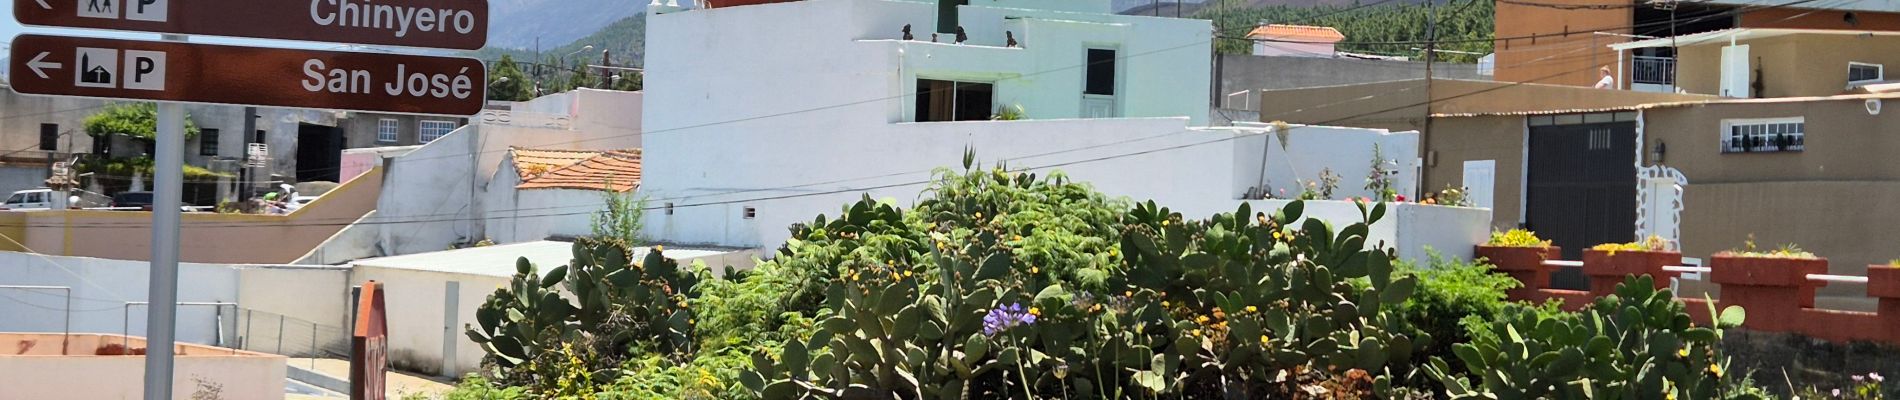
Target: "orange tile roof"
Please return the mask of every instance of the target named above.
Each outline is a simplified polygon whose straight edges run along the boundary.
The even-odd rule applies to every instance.
[[[1272,24],[1259,27],[1250,32],[1247,37],[1257,39],[1263,39],[1286,40],[1304,42],[1337,42],[1346,38],[1336,28],[1321,26],[1291,25]]]
[[[520,176],[520,180],[524,181],[550,171],[575,164],[587,159],[598,156],[602,153],[598,151],[546,150],[511,148],[511,153],[516,170]]]
[[[611,150],[566,166],[554,169],[527,179],[515,187],[520,190],[557,189],[597,190],[619,192],[628,192],[638,187],[642,177],[641,151],[637,149],[630,150]]]

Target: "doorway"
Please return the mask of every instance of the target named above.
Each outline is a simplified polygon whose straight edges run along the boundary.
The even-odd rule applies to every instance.
[[[311,182],[316,181],[337,182],[340,173],[341,153],[343,149],[343,137],[341,129],[334,127],[301,123],[298,128],[298,136],[296,154],[296,178],[298,182]]]
[[[1584,250],[1602,243],[1624,243],[1634,241],[1637,193],[1635,115],[1627,112],[1532,117],[1528,140],[1529,154],[1526,188],[1526,228],[1562,247],[1564,260],[1580,260]],[[1588,290],[1588,282],[1579,268],[1565,268],[1552,276],[1554,288]]]

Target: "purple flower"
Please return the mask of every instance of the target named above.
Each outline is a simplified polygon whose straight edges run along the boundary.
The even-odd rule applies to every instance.
[[[994,336],[1002,332],[1015,327],[1025,325],[1033,325],[1038,316],[1025,311],[1020,303],[1013,303],[1007,306],[1000,306],[989,311],[983,319],[983,333],[987,336]]]

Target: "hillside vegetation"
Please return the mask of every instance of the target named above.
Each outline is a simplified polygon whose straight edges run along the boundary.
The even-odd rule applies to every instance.
[[[1480,55],[1492,52],[1492,43],[1488,40],[1494,33],[1494,5],[1491,1],[1469,0],[1454,0],[1432,7],[1422,4],[1401,4],[1396,2],[1348,10],[1358,5],[1302,7],[1281,5],[1262,7],[1246,7],[1239,1],[1230,0],[1224,7],[1210,5],[1194,14],[1195,18],[1214,20],[1223,38],[1217,40],[1216,50],[1224,54],[1245,54],[1251,52],[1251,42],[1243,39],[1248,31],[1263,23],[1278,23],[1335,27],[1347,37],[1336,49],[1342,51],[1422,58],[1422,41],[1426,38],[1429,13],[1435,8],[1437,15],[1437,37],[1440,49],[1480,54],[1439,53],[1440,60],[1456,62],[1475,62]]]

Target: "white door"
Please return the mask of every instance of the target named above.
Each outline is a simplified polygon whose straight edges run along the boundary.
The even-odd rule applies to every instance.
[[[1682,202],[1683,188],[1675,180],[1667,178],[1647,178],[1641,183],[1646,186],[1643,191],[1646,197],[1643,202],[1647,225],[1638,228],[1638,239],[1640,240],[1652,235],[1661,237],[1672,243],[1680,243],[1680,217]]]
[[[1725,97],[1744,98],[1751,97],[1750,89],[1751,75],[1749,52],[1749,45],[1723,46],[1721,55],[1722,65],[1720,79],[1720,94]]]
[[[1489,209],[1494,206],[1496,167],[1496,160],[1476,160],[1464,162],[1463,180],[1466,190],[1466,196],[1471,202],[1473,207]]]

